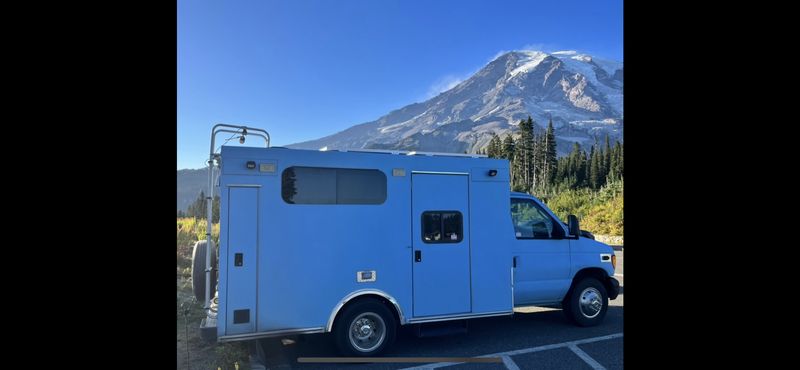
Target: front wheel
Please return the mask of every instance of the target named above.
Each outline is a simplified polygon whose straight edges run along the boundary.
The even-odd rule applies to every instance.
[[[374,299],[364,299],[346,307],[337,321],[333,331],[338,349],[344,356],[359,357],[378,355],[394,341],[396,333],[396,323],[393,315],[384,304]]]
[[[565,312],[570,320],[580,326],[596,326],[602,322],[608,309],[608,298],[606,290],[603,284],[599,281],[593,278],[585,278],[575,285],[571,291],[570,295],[565,302],[564,307]]]

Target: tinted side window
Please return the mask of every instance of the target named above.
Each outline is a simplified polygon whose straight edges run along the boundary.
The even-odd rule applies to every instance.
[[[284,170],[282,174],[281,195],[286,203],[295,204],[382,204],[386,199],[386,176],[378,170],[348,169],[294,166]]]
[[[515,232],[515,236],[519,239],[560,239],[564,237],[564,230],[549,215],[534,202],[528,199],[511,199],[511,206],[512,220],[514,224]]]
[[[427,211],[422,214],[422,238],[425,243],[459,243],[463,238],[463,223],[462,214],[457,211]]]

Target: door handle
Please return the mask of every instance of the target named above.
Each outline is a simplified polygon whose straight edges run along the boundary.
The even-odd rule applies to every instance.
[[[517,258],[515,255],[513,258],[513,263],[512,267],[515,268],[517,267]]]
[[[420,250],[416,250],[415,253],[415,262],[421,262],[422,257],[421,256],[421,252]]]

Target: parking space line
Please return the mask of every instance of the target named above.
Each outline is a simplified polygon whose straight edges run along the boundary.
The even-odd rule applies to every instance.
[[[575,345],[569,345],[568,348],[579,357],[595,370],[606,370],[605,368],[585,352]]]
[[[614,276],[623,277],[624,277],[623,274],[616,274],[615,272]]]
[[[502,357],[504,363],[509,369],[514,370],[511,366],[510,368],[504,357],[508,357],[510,362],[517,366],[509,357],[512,356],[561,348],[574,346],[601,341],[624,337],[622,332],[613,334],[597,337],[583,339],[567,342],[546,345],[516,350],[509,351],[477,356],[475,356],[480,358],[491,357]],[[403,370],[414,370],[433,369],[461,364],[459,363],[440,363],[436,364],[430,364],[402,369]],[[604,368],[586,354],[584,352],[584,355],[596,364],[600,369]],[[590,363],[585,358],[581,357],[585,362]],[[580,355],[573,350],[576,354]]]
[[[503,356],[501,357],[505,366],[508,370],[520,370],[520,369],[512,359],[508,356]]]

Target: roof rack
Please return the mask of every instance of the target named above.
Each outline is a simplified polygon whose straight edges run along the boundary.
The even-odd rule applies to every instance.
[[[456,153],[434,152],[411,151],[393,150],[371,149],[330,149],[327,147],[323,147],[318,150],[323,151],[355,152],[375,153],[390,154],[400,155],[417,156],[445,156],[460,157],[483,158],[489,157],[487,155],[472,153],[474,154],[464,153]]]

